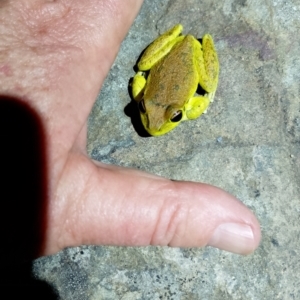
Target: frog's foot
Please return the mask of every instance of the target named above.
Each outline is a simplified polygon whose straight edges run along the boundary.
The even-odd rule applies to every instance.
[[[192,97],[186,105],[185,107],[186,111],[185,110],[186,119],[194,119],[198,118],[201,114],[205,113],[211,101],[210,101],[209,97],[203,96],[194,96],[196,97]]]
[[[179,36],[183,29],[182,24],[178,24],[160,36],[155,40],[148,46],[140,59],[138,63],[138,69],[142,71],[146,71],[150,69],[154,65],[163,57],[170,52],[174,45],[183,40],[185,36]]]
[[[204,90],[208,92],[213,92],[217,89],[219,70],[219,65],[217,53],[215,49],[212,37],[208,34],[205,34],[202,39],[202,45],[198,42],[195,46],[196,56],[198,60],[198,67],[199,83]]]
[[[131,83],[132,91],[132,95],[134,99],[134,100],[138,102],[142,100],[146,83],[146,80],[143,72],[137,72],[137,73],[133,78],[132,85]]]

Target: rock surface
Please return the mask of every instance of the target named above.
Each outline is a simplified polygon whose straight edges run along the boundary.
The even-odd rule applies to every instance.
[[[228,0],[222,1],[196,0],[178,1],[146,0],[140,13],[123,43],[119,53],[90,115],[88,150],[92,158],[103,162],[136,168],[174,179],[206,182],[220,187],[235,195],[255,212],[261,224],[262,232],[262,243],[255,253],[246,257],[239,256],[211,248],[199,249],[175,249],[164,247],[152,247],[134,248],[86,246],[65,250],[53,256],[41,258],[34,262],[35,274],[55,287],[61,298],[66,300],[103,299],[144,299],[184,299],[188,300],[199,299],[300,299],[300,230],[299,226],[300,208],[299,194],[300,184],[300,58],[299,54],[300,2],[296,0],[288,1]],[[185,122],[165,136],[145,138],[139,135],[130,118],[125,113],[131,100],[128,91],[129,80],[134,74],[133,68],[142,50],[161,33],[180,21],[184,26],[184,33],[190,33],[199,38],[207,32],[213,35],[218,52],[221,68],[218,90],[207,114],[194,121]]]

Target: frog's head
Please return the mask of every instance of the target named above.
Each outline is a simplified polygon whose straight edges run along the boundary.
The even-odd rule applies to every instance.
[[[180,124],[180,123],[184,118],[185,113],[183,108],[175,107],[171,105],[165,106],[167,105],[162,105],[155,101],[151,101],[142,99],[138,104],[139,109],[142,123],[144,127],[150,135],[155,136],[159,136],[167,133],[173,129]]]

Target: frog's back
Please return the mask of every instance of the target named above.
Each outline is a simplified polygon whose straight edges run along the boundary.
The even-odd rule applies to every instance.
[[[145,99],[150,99],[161,106],[167,106],[172,105],[175,107],[183,107],[186,102],[194,95],[198,85],[198,75],[195,64],[194,51],[194,46],[195,38],[188,34],[180,43],[176,44],[167,56],[163,58],[154,66],[152,68],[148,77],[147,84],[144,95]]]

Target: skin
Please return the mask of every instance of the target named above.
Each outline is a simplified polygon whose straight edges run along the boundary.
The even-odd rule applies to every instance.
[[[175,182],[156,176],[135,170],[106,165],[91,160],[86,153],[87,118],[105,77],[119,49],[120,44],[137,14],[142,2],[135,0],[62,0],[58,1],[34,0],[7,0],[0,4],[0,88],[1,94],[11,95],[23,101],[37,112],[44,125],[47,151],[48,183],[47,223],[45,225],[45,245],[40,255],[52,254],[68,246],[75,246],[84,244],[107,245],[164,245],[186,247],[192,246],[199,247],[209,245],[244,255],[251,252],[259,245],[260,237],[259,223],[252,212],[237,199],[220,189],[206,184],[187,182]]]
[[[139,104],[141,120],[145,128],[150,135],[157,136],[165,134],[176,127],[182,121],[196,118],[206,111],[209,104],[213,99],[217,87],[219,70],[219,64],[217,55],[211,35],[205,34],[202,39],[202,44],[191,35],[180,35],[183,29],[182,24],[178,24],[157,38],[145,51],[139,61],[137,66],[139,70],[133,79],[132,88],[133,97]],[[199,84],[205,92],[203,96],[194,96]]]

